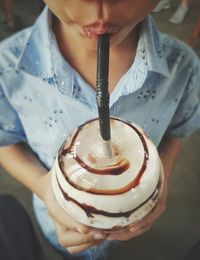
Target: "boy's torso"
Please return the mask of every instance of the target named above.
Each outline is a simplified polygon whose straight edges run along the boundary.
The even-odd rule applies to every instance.
[[[1,54],[0,72],[1,76],[0,81],[0,86],[3,90],[3,94],[17,113],[23,127],[28,142],[31,147],[47,167],[51,167],[60,146],[73,129],[83,122],[87,120],[98,116],[96,102],[95,91],[82,79],[81,75],[72,68],[63,59],[57,48],[53,35],[50,32],[50,38],[40,35],[42,30],[34,31],[37,42],[33,35],[32,27],[3,43],[0,48]],[[156,43],[157,34],[151,24],[148,20],[148,31],[143,31],[142,34],[134,63],[118,83],[110,97],[110,114],[139,124],[144,130],[149,135],[157,146],[168,129],[177,108],[187,86],[193,70],[192,57],[185,49],[185,47],[173,39],[163,35],[158,46],[154,44],[150,45],[153,36]],[[152,34],[148,40],[146,34]]]

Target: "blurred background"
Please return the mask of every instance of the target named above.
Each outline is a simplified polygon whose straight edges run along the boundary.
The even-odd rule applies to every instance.
[[[161,217],[156,223],[150,231],[135,239],[124,243],[119,247],[110,258],[110,260],[132,259],[147,260],[175,260],[182,259],[186,253],[200,238],[200,197],[199,193],[200,187],[200,167],[199,163],[200,157],[200,131],[198,131],[191,136],[183,140],[181,152],[175,166],[173,175],[171,179],[166,212]],[[187,9],[183,13],[176,11],[181,1],[175,0],[171,1],[171,5],[167,5],[168,0],[152,14],[160,31],[170,34],[186,42],[192,39],[194,51],[200,56],[200,36],[196,39],[190,37],[195,32],[194,28],[200,18],[200,0],[190,0]],[[39,14],[41,10],[41,1],[37,0],[13,0],[13,13],[11,21],[6,21],[1,7],[0,12],[0,40],[10,36],[13,32],[32,25]],[[0,167],[0,193],[10,193],[17,197],[27,210],[32,218],[37,234],[42,246],[46,259],[51,260],[61,260],[61,256],[51,248],[48,243],[43,237],[36,223],[32,209],[32,194],[7,174]],[[178,23],[171,18],[176,12],[179,17]],[[184,16],[181,22],[180,21],[180,15]]]

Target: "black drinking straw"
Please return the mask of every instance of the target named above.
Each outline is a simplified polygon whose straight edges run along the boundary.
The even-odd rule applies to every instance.
[[[110,156],[111,156],[111,147],[110,143],[111,139],[110,126],[109,100],[110,98],[108,89],[108,85],[109,63],[109,45],[110,35],[108,34],[98,35],[97,59],[97,65],[96,86],[96,98],[98,109],[99,118],[100,132],[102,139],[107,142],[105,142],[105,148],[106,146],[105,153]]]

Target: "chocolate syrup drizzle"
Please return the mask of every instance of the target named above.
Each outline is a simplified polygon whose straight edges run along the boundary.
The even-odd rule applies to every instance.
[[[57,182],[60,189],[66,201],[71,201],[77,205],[84,210],[84,211],[88,217],[94,218],[93,214],[98,215],[103,215],[107,217],[126,217],[126,218],[130,217],[130,215],[145,204],[148,200],[153,199],[154,201],[157,199],[158,193],[156,194],[157,189],[158,191],[158,187],[156,187],[152,194],[143,202],[135,208],[131,210],[124,212],[120,212],[116,213],[99,210],[92,206],[88,205],[84,203],[81,203],[76,200],[68,195],[62,188],[58,180],[58,178],[57,181]],[[57,178],[57,176],[55,177]]]
[[[76,139],[79,133],[82,129],[83,127],[86,123],[80,126],[79,127],[73,137],[70,145],[68,148],[64,149],[64,144],[62,147],[59,153],[58,159],[60,168],[66,181],[75,188],[80,190],[84,190],[89,193],[105,195],[112,195],[121,194],[130,190],[138,185],[142,176],[146,169],[148,160],[149,158],[149,153],[147,145],[145,140],[143,136],[137,128],[135,127],[130,123],[114,117],[111,117],[111,119],[119,121],[125,123],[135,131],[139,137],[142,143],[144,150],[144,156],[143,163],[136,177],[128,184],[118,189],[112,190],[100,190],[93,188],[85,189],[85,188],[78,185],[71,180],[65,173],[64,168],[64,164],[62,160],[62,157],[66,156],[68,154],[73,154],[74,150],[73,149]],[[91,167],[82,161],[82,159],[76,154],[73,158],[80,166],[81,167],[94,174],[107,175],[119,175],[126,171],[130,166],[130,164],[128,160],[123,160],[116,163],[116,164],[104,169],[96,169]],[[87,122],[88,123],[98,119],[93,119]]]

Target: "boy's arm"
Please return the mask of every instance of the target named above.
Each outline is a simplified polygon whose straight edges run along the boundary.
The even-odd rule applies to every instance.
[[[169,180],[167,179],[171,176],[174,164],[180,151],[181,143],[181,139],[179,138],[168,137],[164,137],[160,144],[158,148],[158,150],[163,166],[164,170],[165,180]]]
[[[167,195],[169,177],[171,176],[173,168],[173,166],[179,153],[180,149],[181,143],[180,139],[171,137],[164,137],[158,148],[159,153],[163,166],[165,179],[163,187],[163,190],[158,203],[154,210],[145,218],[136,225],[135,225],[129,229],[129,231],[122,232],[119,234],[113,234],[109,235],[108,239],[111,240],[128,240],[138,236],[149,230],[153,224],[161,214],[165,211]]]
[[[77,222],[68,215],[59,205],[56,200],[52,191],[51,180],[51,170],[50,172],[45,168],[27,145],[23,143],[2,147],[0,149],[0,163],[4,169],[20,182],[42,199],[44,202],[50,215],[54,221],[55,226],[57,231],[57,235],[60,242],[63,246],[68,248],[71,253],[77,253],[85,249],[98,242],[102,237],[98,235],[96,237],[96,231],[89,232],[89,228]]]
[[[20,143],[16,144],[3,147],[0,147],[0,164],[4,169],[21,183],[24,185],[42,199],[43,199],[43,195],[44,189],[41,188],[42,182],[43,177],[48,173],[48,171],[39,161],[34,155],[31,151],[29,147],[23,143]]]

